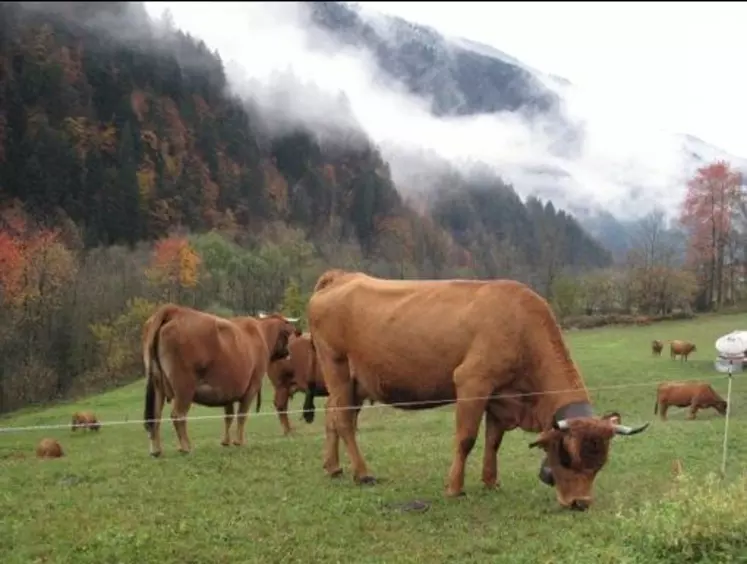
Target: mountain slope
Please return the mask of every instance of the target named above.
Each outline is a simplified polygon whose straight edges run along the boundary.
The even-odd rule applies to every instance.
[[[520,67],[474,51],[457,47],[433,29],[415,24],[402,19],[368,12],[364,15],[355,7],[339,2],[307,2],[313,23],[332,34],[343,43],[370,50],[384,74],[401,82],[414,94],[429,98],[433,115],[460,115],[489,112],[510,111],[522,111],[529,115],[557,111],[560,101],[557,95],[545,88],[531,72]]]
[[[281,223],[302,229],[319,248],[353,240],[369,262],[384,274],[403,273],[405,263],[422,276],[462,275],[503,276],[525,279],[544,291],[564,267],[576,270],[609,264],[609,254],[567,215],[550,206],[525,206],[512,189],[495,178],[468,179],[453,170],[447,175],[473,198],[466,208],[445,186],[442,196],[418,212],[404,202],[392,181],[388,166],[373,143],[361,132],[317,131],[288,128],[282,134],[272,133],[261,107],[251,99],[241,100],[227,96],[226,72],[219,58],[204,44],[170,28],[153,25],[140,3],[113,2],[97,4],[68,2],[51,5],[2,3],[0,12],[0,201],[20,200],[37,219],[51,225],[67,217],[80,226],[86,246],[137,242],[161,237],[177,226],[198,232],[213,229],[237,231],[249,242],[268,224]],[[554,268],[550,273],[540,258],[549,238],[560,232],[569,236],[556,239]],[[112,21],[118,22],[117,36],[107,32]],[[502,215],[485,215],[485,209],[505,210]],[[337,259],[333,250],[325,260]]]
[[[579,220],[596,234],[601,234],[604,246],[621,247],[617,232],[624,233],[631,220],[648,212],[655,205],[662,205],[673,218],[684,194],[685,184],[699,166],[717,159],[725,159],[741,170],[747,171],[747,161],[689,135],[672,135],[666,142],[671,151],[667,165],[655,162],[655,156],[639,155],[638,171],[630,171],[632,163],[620,157],[620,162],[590,162],[584,152],[588,141],[585,121],[568,115],[563,96],[572,85],[565,79],[547,75],[496,49],[464,38],[448,38],[431,28],[342,2],[307,2],[313,23],[341,43],[363,49],[373,55],[382,76],[405,86],[410,93],[428,102],[434,117],[491,114],[498,112],[516,112],[532,127],[542,127],[542,141],[549,145],[547,153],[537,150],[537,164],[489,164],[524,196],[533,195],[550,199],[566,209],[588,211],[579,213]],[[598,212],[607,212],[603,221],[610,229],[599,230]]]

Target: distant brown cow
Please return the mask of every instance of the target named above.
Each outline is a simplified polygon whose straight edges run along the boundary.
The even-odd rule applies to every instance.
[[[36,448],[36,456],[40,458],[58,458],[64,456],[64,452],[59,442],[54,439],[48,438],[43,438],[38,444]]]
[[[687,341],[673,340],[670,344],[670,358],[674,361],[679,354],[681,361],[687,361],[688,355],[692,353],[697,351],[695,344]]]
[[[605,413],[601,418],[609,421],[614,424],[621,424],[621,416],[619,412],[615,411]]]
[[[662,382],[657,389],[657,397],[654,409],[654,414],[660,411],[661,420],[666,421],[667,410],[670,406],[683,407],[691,407],[687,419],[695,419],[698,409],[713,408],[722,415],[726,415],[727,404],[713,388],[710,384],[699,382]]]
[[[540,434],[529,446],[544,450],[539,479],[555,488],[557,500],[562,507],[585,511],[592,504],[594,479],[606,463],[614,435],[635,435],[648,426],[628,427],[594,416],[588,391],[564,341],[560,327],[547,301],[526,285],[512,280],[386,280],[355,271],[329,270],[319,277],[307,308],[312,339],[329,393],[325,424],[324,470],[332,477],[341,474],[338,443],[342,439],[353,468],[353,479],[360,484],[375,483],[357,443],[355,419],[356,387],[360,386],[370,397],[401,409],[420,410],[456,403],[452,462],[445,494],[450,497],[463,495],[465,464],[475,444],[483,417],[486,425],[482,480],[491,489],[499,484],[497,453],[506,432],[517,428]]]
[[[651,344],[652,352],[653,356],[661,356],[664,344],[662,341],[658,340],[653,340]]]
[[[87,411],[83,411],[81,412],[75,412],[72,417],[71,430],[74,431],[79,428],[86,428],[97,432],[101,426],[93,412]]]
[[[314,398],[319,397],[327,397],[328,393],[310,337],[309,333],[305,333],[300,336],[291,338],[288,346],[289,357],[271,362],[268,372],[268,376],[274,388],[275,394],[274,402],[285,436],[292,431],[287,414],[288,403],[295,393],[299,391],[304,392],[305,396],[302,417],[307,423],[313,422],[315,414]],[[375,400],[369,399],[369,404],[373,404]]]
[[[192,403],[210,407],[223,407],[225,412],[222,445],[230,445],[230,429],[234,416],[234,404],[238,401],[237,432],[233,445],[244,445],[244,428],[250,404],[257,397],[257,412],[260,408],[262,380],[271,361],[286,357],[288,353],[288,341],[291,334],[300,333],[292,320],[277,314],[268,316],[224,318],[173,304],[168,304],[159,308],[145,323],[143,339],[143,357],[147,382],[144,413],[145,427],[150,437],[150,452],[153,457],[161,454],[160,420],[164,402],[173,400],[171,416],[179,441],[179,450],[185,454],[191,450],[185,419]]]

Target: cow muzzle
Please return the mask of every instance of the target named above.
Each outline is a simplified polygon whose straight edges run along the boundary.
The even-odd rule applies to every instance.
[[[588,510],[591,504],[590,500],[584,499],[574,499],[568,507],[572,510],[577,511],[584,511]]]

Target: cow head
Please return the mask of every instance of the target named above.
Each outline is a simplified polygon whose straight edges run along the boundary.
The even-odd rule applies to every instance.
[[[719,399],[714,405],[714,407],[720,415],[721,415],[725,416],[727,411],[727,401],[722,399]]]
[[[607,461],[611,439],[616,435],[630,436],[642,432],[648,427],[648,423],[635,428],[628,427],[612,421],[620,415],[612,412],[607,418],[585,417],[557,420],[552,429],[542,432],[538,439],[530,444],[530,448],[539,447],[545,451],[546,456],[542,463],[539,477],[546,485],[555,486],[558,502],[564,507],[577,510],[587,510],[593,501],[593,485],[595,477]]]
[[[275,361],[283,359],[289,356],[288,346],[291,335],[299,336],[303,333],[296,325],[300,318],[290,318],[277,314],[270,315],[260,312],[258,318],[264,321],[273,321],[279,324],[277,331],[277,337],[274,339],[274,343],[268,342],[270,349],[270,360]]]

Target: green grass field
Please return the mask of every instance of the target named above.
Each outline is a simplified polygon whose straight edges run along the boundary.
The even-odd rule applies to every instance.
[[[364,409],[360,417],[360,445],[372,471],[382,482],[373,488],[353,485],[344,448],[340,453],[347,472],[341,480],[329,480],[322,471],[323,411],[312,425],[303,424],[298,413],[290,415],[297,434],[285,439],[274,411],[269,383],[264,388],[262,411],[247,421],[248,445],[242,448],[220,446],[222,419],[206,419],[188,423],[194,450],[188,457],[178,454],[173,426],[164,424],[164,455],[159,459],[149,458],[147,437],[141,423],[103,427],[98,434],[60,429],[0,434],[0,560],[3,564],[41,562],[107,563],[380,562],[652,562],[651,557],[638,557],[631,543],[639,527],[643,536],[649,524],[635,512],[667,495],[675,487],[671,469],[673,459],[680,458],[686,474],[699,480],[720,468],[724,421],[714,410],[701,411],[696,421],[685,421],[685,411],[673,408],[666,424],[653,417],[656,382],[669,379],[714,378],[714,387],[725,396],[728,382],[713,371],[714,339],[730,330],[747,327],[747,315],[733,315],[682,322],[666,322],[643,328],[608,328],[567,333],[566,337],[591,393],[596,411],[619,410],[625,424],[654,421],[645,434],[614,439],[609,463],[596,480],[596,504],[583,514],[559,509],[553,491],[536,478],[542,452],[526,447],[532,436],[517,430],[507,436],[499,454],[502,488],[485,492],[481,484],[482,437],[470,458],[463,499],[444,499],[443,487],[452,456],[453,407],[407,414],[382,405]],[[76,403],[1,418],[0,426],[68,423],[74,409],[92,408],[103,422],[142,419],[143,380],[132,385]],[[734,378],[728,482],[741,475],[747,459],[747,375]],[[651,356],[649,344],[652,338],[693,340],[700,348],[687,363]],[[42,461],[34,457],[35,444],[44,436],[58,438],[67,454],[63,459]],[[417,499],[432,502],[427,512],[401,512],[396,505]],[[219,409],[193,408],[191,415],[220,414]],[[302,398],[296,397],[293,407],[300,410]],[[708,561],[683,558],[677,562]]]

